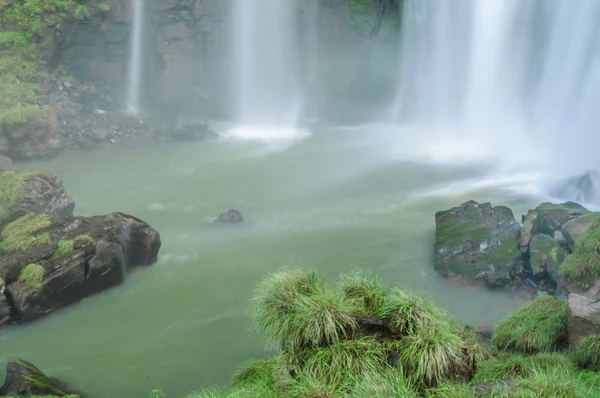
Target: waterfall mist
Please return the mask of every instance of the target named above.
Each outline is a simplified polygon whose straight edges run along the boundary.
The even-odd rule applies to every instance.
[[[524,163],[530,163],[554,174],[570,175],[600,166],[596,151],[600,138],[596,131],[600,122],[600,114],[596,109],[600,101],[600,2],[593,0],[522,1],[518,0],[407,0],[403,9],[401,38],[400,85],[393,112],[395,118],[405,123],[427,126],[424,131],[436,131],[430,139],[451,143],[464,142],[482,152],[484,157],[494,157],[517,168]],[[450,143],[445,150],[453,150]]]
[[[134,115],[139,113],[141,109],[140,98],[141,94],[142,68],[142,51],[143,29],[143,0],[131,0],[132,13],[133,19],[132,24],[132,28],[130,36],[130,57],[128,65],[126,95],[126,111]]]

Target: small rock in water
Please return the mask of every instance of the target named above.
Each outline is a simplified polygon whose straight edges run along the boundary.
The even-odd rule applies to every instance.
[[[234,224],[235,223],[243,223],[244,221],[242,216],[240,212],[236,210],[232,209],[231,208],[228,212],[220,214],[216,220],[217,222],[230,223]]]

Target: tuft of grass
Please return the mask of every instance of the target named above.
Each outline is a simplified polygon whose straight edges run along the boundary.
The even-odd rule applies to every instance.
[[[5,284],[5,283],[2,277],[0,275],[0,288],[2,288]]]
[[[40,174],[41,173],[23,173],[11,170],[0,173],[0,225],[12,213],[19,204],[23,202],[25,192],[27,185],[31,178]]]
[[[507,351],[511,350],[526,353],[550,352],[561,348],[566,343],[567,337],[566,314],[566,304],[550,296],[536,298],[502,320],[496,328],[493,335],[493,340],[499,349]]]
[[[18,281],[25,284],[30,287],[35,289],[40,288],[42,283],[45,272],[44,268],[40,265],[36,264],[29,264],[22,269],[19,276]]]
[[[274,273],[261,283],[257,291],[255,315],[255,321],[257,328],[265,334],[273,343],[281,348],[290,347],[295,350],[332,344],[350,336],[357,330],[358,326],[354,315],[359,311],[355,304],[344,300],[341,294],[331,289],[325,289],[312,270],[308,272],[296,270]]]
[[[566,279],[575,286],[583,288],[590,288],[590,282],[595,277],[600,276],[600,253],[598,249],[600,246],[600,213],[591,213],[583,217],[588,217],[593,218],[593,220],[585,233],[578,239],[575,251],[571,255],[567,256],[565,260],[560,266],[559,272],[562,277]]]
[[[94,243],[95,242],[93,238],[86,234],[82,234],[84,235],[80,235],[74,238],[74,241],[88,241],[86,242]]]
[[[304,355],[306,359],[299,371],[304,377],[308,376],[314,378],[331,386],[340,387],[348,383],[349,379],[358,377],[366,373],[380,373],[388,368],[389,350],[381,343],[370,337],[364,337],[356,340],[346,340],[332,345],[311,350]]]
[[[514,379],[529,378],[534,375],[534,371],[543,372],[547,372],[558,368],[561,372],[570,373],[576,372],[575,366],[567,355],[556,353],[541,353],[531,356],[525,356],[521,354],[501,353],[490,360],[484,361],[479,363],[476,375],[470,382],[475,384],[478,383],[498,381],[506,379]]]
[[[361,375],[354,381],[354,386],[352,389],[352,397],[357,398],[388,397],[418,398],[419,394],[412,388],[410,383],[405,377],[400,369],[386,369],[386,370],[373,373],[369,372]]]
[[[0,236],[0,250],[8,252],[21,251],[26,250],[34,246],[41,244],[52,244],[52,239],[48,233],[36,234],[39,232],[52,226],[52,222],[49,216],[45,214],[37,215],[30,213],[8,224],[4,227]]]
[[[59,255],[66,254],[72,252],[74,249],[74,245],[75,241],[73,240],[60,240],[58,243],[58,248],[56,254]]]
[[[342,292],[345,298],[349,300],[356,300],[358,304],[363,307],[369,316],[377,316],[384,306],[389,294],[389,290],[381,286],[378,279],[367,275],[361,272],[357,272],[343,277]]]
[[[596,372],[600,372],[600,335],[598,334],[587,336],[581,339],[575,347],[573,352],[573,356],[578,366],[583,369],[588,369]]]
[[[234,377],[232,385],[232,389],[243,389],[262,388],[271,391],[283,392],[293,383],[286,363],[284,357],[279,356],[268,360],[260,360],[254,361],[243,367]]]

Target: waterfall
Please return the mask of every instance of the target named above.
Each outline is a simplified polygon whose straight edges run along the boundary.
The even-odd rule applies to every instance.
[[[143,0],[131,0],[133,18],[130,39],[130,56],[127,75],[126,100],[126,111],[134,115],[139,113],[141,109],[140,98],[142,75],[142,48],[143,26]]]
[[[298,121],[301,103],[299,82],[298,53],[298,41],[296,23],[295,5],[293,1],[281,0],[234,0],[232,26],[235,99],[236,122],[245,126],[271,126],[277,128],[293,128]]]
[[[597,150],[600,143],[600,59],[600,0],[530,0],[406,0],[402,11],[400,77],[397,99],[393,107],[393,116],[404,124],[426,126],[452,140],[476,143],[507,163],[524,159],[537,162],[548,170],[565,175],[581,173],[600,166]]]

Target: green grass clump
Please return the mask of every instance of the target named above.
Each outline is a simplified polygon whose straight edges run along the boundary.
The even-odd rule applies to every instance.
[[[45,272],[44,268],[40,265],[36,264],[29,264],[21,270],[18,280],[19,282],[23,283],[32,288],[40,288],[42,283]]]
[[[5,284],[5,283],[2,277],[0,277],[0,288],[2,288]]]
[[[567,257],[560,267],[560,274],[572,284],[575,286],[583,288],[589,288],[590,284],[594,277],[600,276],[600,213],[591,213],[584,217],[594,218],[587,231],[578,239],[575,251]]]
[[[358,304],[366,309],[368,316],[378,316],[389,296],[389,289],[383,288],[377,279],[361,273],[354,273],[343,277],[342,290],[344,297],[349,300],[356,300]]]
[[[92,243],[94,243],[94,239],[88,235],[86,234],[82,235],[80,235],[74,238],[75,241],[86,241]]]
[[[510,350],[525,353],[552,352],[560,348],[565,344],[567,338],[566,315],[566,304],[550,296],[536,298],[502,320],[494,331],[493,340],[499,349],[508,351]]]
[[[349,336],[356,330],[358,326],[354,316],[358,309],[353,303],[344,300],[337,292],[325,288],[313,272],[295,271],[277,273],[264,280],[259,286],[256,297],[257,304],[255,313],[256,327],[269,338],[274,345],[282,347],[289,347],[296,350],[333,344]]]
[[[52,222],[49,216],[45,214],[36,215],[30,213],[8,224],[4,227],[0,236],[0,250],[8,252],[21,251],[26,250],[34,246],[41,244],[52,244],[52,237],[47,233],[37,234],[39,232],[52,226]]]
[[[388,397],[417,398],[419,395],[412,387],[410,381],[406,379],[403,373],[397,369],[387,369],[383,371],[370,372],[360,375],[355,382],[351,396],[357,398]]]
[[[576,344],[573,355],[579,367],[583,369],[588,369],[593,371],[600,372],[600,335],[596,334],[597,335],[590,335],[583,338]]]
[[[541,353],[531,356],[526,356],[521,354],[505,353],[500,354],[488,360],[479,363],[476,375],[471,381],[472,384],[502,380],[507,379],[514,379],[529,378],[533,376],[535,372],[547,372],[555,369],[559,369],[563,372],[575,372],[576,368],[570,358],[566,355],[558,353]]]
[[[73,251],[74,249],[74,245],[75,241],[73,240],[60,240],[58,243],[57,255],[60,255],[69,253]]]
[[[23,173],[11,170],[0,173],[0,225],[24,199],[25,190],[30,179],[38,173]]]

